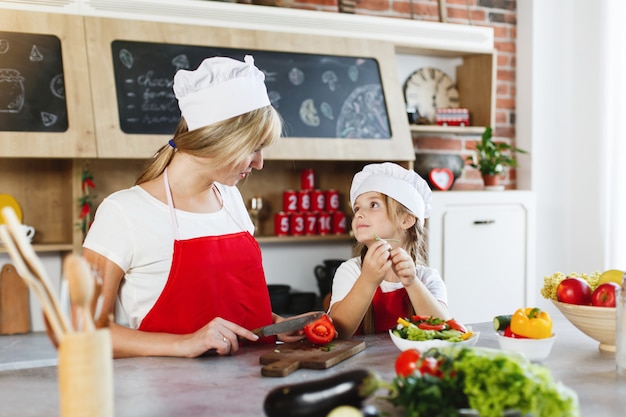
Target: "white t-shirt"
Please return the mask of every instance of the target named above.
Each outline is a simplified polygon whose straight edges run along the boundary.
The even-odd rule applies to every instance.
[[[335,302],[342,300],[352,288],[357,280],[361,273],[361,257],[354,257],[341,264],[337,269],[333,279],[332,290],[329,310]],[[436,299],[447,305],[447,289],[444,282],[439,273],[436,269],[418,265],[416,268],[417,277],[426,287]],[[401,282],[391,282],[383,280],[379,286],[382,292],[389,292],[401,289],[403,287]]]
[[[158,200],[138,185],[109,195],[101,204],[96,211],[93,223],[82,246],[98,253],[118,265],[125,273],[118,296],[131,328],[138,328],[142,320],[152,307],[163,290],[169,274],[173,256],[174,230],[168,205]],[[175,209],[176,218],[178,225],[178,239],[182,240],[205,236],[213,236],[240,232],[244,229],[253,235],[254,226],[248,214],[239,189],[215,183],[223,199],[223,208],[216,213],[193,213]]]

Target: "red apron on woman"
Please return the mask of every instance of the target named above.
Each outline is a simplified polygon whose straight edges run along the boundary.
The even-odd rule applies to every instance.
[[[247,329],[251,329],[272,323],[272,314],[270,300],[263,269],[260,247],[252,235],[246,231],[218,236],[209,236],[182,240],[178,239],[178,228],[166,170],[164,174],[165,187],[175,235],[172,263],[166,285],[156,302],[141,322],[139,329],[144,331],[183,334],[195,332],[215,318],[219,317],[233,322]]]

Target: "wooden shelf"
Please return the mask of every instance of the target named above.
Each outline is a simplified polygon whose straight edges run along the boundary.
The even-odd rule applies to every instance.
[[[485,131],[486,127],[482,126],[468,126],[464,127],[456,126],[425,125],[411,125],[410,128],[411,132],[420,133],[452,134],[469,135],[481,134]]]
[[[351,240],[354,238],[348,234],[343,234],[341,235],[321,235],[299,236],[257,236],[255,237],[258,242],[263,244],[282,243],[299,243],[322,242],[346,242]]]
[[[75,248],[72,243],[58,243],[54,244],[33,244],[32,246],[35,251],[39,253],[50,252],[64,252],[71,251]],[[7,249],[2,245],[0,245],[0,253],[7,253]]]

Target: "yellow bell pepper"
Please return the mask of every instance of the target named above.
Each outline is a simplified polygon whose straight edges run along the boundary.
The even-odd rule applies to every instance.
[[[412,325],[410,322],[403,318],[399,317],[397,321],[397,323],[402,325],[406,327],[411,327],[411,326],[415,327],[415,325]]]
[[[520,336],[536,339],[548,338],[552,336],[552,320],[548,313],[537,308],[529,308],[531,307],[518,309],[512,316],[510,326],[512,332]]]

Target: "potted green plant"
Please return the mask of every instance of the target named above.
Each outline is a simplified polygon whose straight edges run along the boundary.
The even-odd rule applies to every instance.
[[[487,127],[482,135],[481,141],[476,144],[476,154],[466,157],[470,162],[470,166],[477,169],[481,172],[485,186],[495,186],[499,184],[499,179],[503,172],[505,167],[517,167],[517,161],[515,157],[515,153],[521,153],[526,154],[526,151],[512,146],[510,144],[499,142],[494,142],[492,136],[492,127]]]

